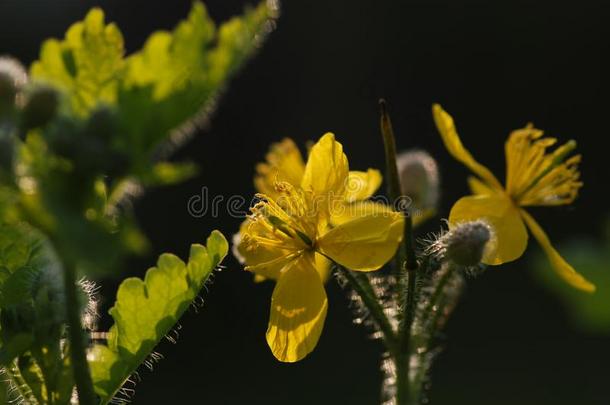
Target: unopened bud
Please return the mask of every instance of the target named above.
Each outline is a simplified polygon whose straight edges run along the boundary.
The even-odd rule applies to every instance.
[[[436,162],[427,152],[419,150],[410,150],[400,153],[397,157],[397,166],[400,179],[402,194],[410,198],[414,208],[423,210],[434,209],[438,203],[439,195],[439,170]]]
[[[7,57],[0,57],[0,117],[4,115],[9,111],[13,109],[17,100],[17,96],[23,87],[27,82],[27,73],[21,64],[15,59]]]
[[[53,88],[49,86],[39,85],[32,89],[28,95],[25,104],[23,112],[23,122],[25,129],[37,128],[45,125],[54,118],[57,112],[59,104],[59,93]]]
[[[475,266],[480,263],[484,255],[486,247],[492,236],[492,232],[490,227],[485,221],[478,221],[466,222],[455,226],[444,235],[439,242],[442,244],[445,258],[452,261],[456,264],[462,266]]]

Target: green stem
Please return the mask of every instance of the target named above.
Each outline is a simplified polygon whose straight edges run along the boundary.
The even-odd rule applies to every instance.
[[[70,357],[80,405],[95,405],[96,401],[90,370],[86,357],[86,338],[83,332],[80,311],[80,304],[78,298],[76,279],[76,270],[74,266],[64,265],[64,281],[69,339],[70,343]]]
[[[393,356],[397,353],[396,335],[389,320],[385,314],[377,296],[365,274],[351,271],[337,264],[336,267],[346,279],[354,290],[359,296],[382,332],[385,345]]]
[[[450,263],[445,262],[440,270],[442,273],[437,281],[433,292],[428,303],[421,314],[421,320],[422,326],[426,331],[421,338],[422,340],[418,345],[418,349],[423,350],[422,354],[418,352],[412,355],[426,355],[430,347],[439,322],[439,318],[443,315],[443,307],[446,303],[444,300],[446,299],[445,288],[454,274],[455,267]],[[410,395],[414,402],[419,397],[425,376],[427,374],[428,368],[424,366],[420,366],[415,372],[412,379]],[[426,362],[420,360],[418,364],[422,365]]]
[[[393,205],[398,205],[402,196],[399,176],[397,167],[395,138],[390,118],[387,109],[386,101],[382,98],[379,102],[381,115],[380,122],[381,133],[383,138],[386,164],[385,179],[386,179],[388,196]],[[399,279],[402,272],[404,264],[407,259],[407,251],[406,242],[400,245],[395,258],[394,269]],[[411,233],[412,223],[411,218],[405,214],[405,234]]]
[[[445,262],[440,270],[442,274],[439,279],[427,305],[422,314],[422,322],[424,327],[428,327],[428,323],[432,318],[432,329],[434,326],[438,320],[439,311],[434,310],[438,306],[444,294],[445,287],[451,278],[455,267],[450,263]]]
[[[404,209],[405,224],[403,241],[396,256],[397,263],[396,268],[399,280],[405,279],[402,275],[403,264],[406,271],[406,292],[402,297],[402,304],[403,312],[398,333],[398,352],[395,357],[397,378],[397,404],[407,404],[409,400],[409,363],[412,327],[415,311],[416,281],[418,264],[415,253],[412,218],[408,208]],[[381,111],[380,127],[384,142],[386,162],[386,178],[389,196],[396,204],[402,196],[396,160],[396,146],[393,128],[385,100],[381,99],[379,103]]]

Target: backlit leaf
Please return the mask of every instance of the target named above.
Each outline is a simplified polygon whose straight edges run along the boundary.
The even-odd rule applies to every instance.
[[[207,238],[207,246],[192,244],[188,264],[172,254],[164,254],[159,257],[157,266],[148,270],[144,280],[137,278],[130,278],[123,281],[117,293],[117,299],[110,313],[114,319],[115,323],[108,333],[107,345],[94,345],[89,355],[91,369],[96,391],[104,404],[111,400],[129,377],[148,357],[162,338],[168,334],[198,294],[211,273],[220,263],[228,252],[228,243],[219,231],[215,231]]]

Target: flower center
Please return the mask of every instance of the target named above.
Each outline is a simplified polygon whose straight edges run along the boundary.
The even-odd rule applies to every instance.
[[[576,197],[582,184],[579,180],[580,174],[577,167],[582,156],[578,155],[567,158],[576,147],[575,141],[569,141],[548,154],[546,150],[557,142],[556,138],[543,137],[543,131],[536,129],[530,124],[526,127],[512,132],[506,144],[507,173],[506,186],[507,193],[516,204],[521,206],[544,205],[562,205],[571,203]]]
[[[264,194],[257,194],[256,197],[261,200],[251,208],[252,213],[251,220],[261,227],[260,232],[256,232],[252,236],[257,243],[261,243],[269,247],[273,246],[277,248],[293,251],[304,251],[313,250],[317,234],[316,230],[318,215],[306,193],[286,182],[279,182],[275,186],[278,196],[276,200]]]

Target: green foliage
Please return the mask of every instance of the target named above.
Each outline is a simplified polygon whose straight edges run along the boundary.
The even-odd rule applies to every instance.
[[[185,122],[200,111],[207,113],[212,109],[215,97],[229,79],[255,49],[258,43],[268,30],[268,22],[277,12],[263,2],[257,8],[248,10],[242,17],[234,18],[216,28],[202,3],[195,2],[188,18],[179,24],[173,32],[160,31],[152,34],[141,51],[124,58],[123,38],[115,24],[105,24],[103,11],[96,9],[92,10],[83,21],[75,24],[67,31],[64,41],[49,40],[44,43],[39,60],[32,65],[31,74],[34,79],[49,82],[63,89],[66,95],[66,108],[80,116],[86,116],[104,104],[116,110],[117,130],[121,135],[112,140],[114,146],[131,158],[131,170],[139,177],[145,177],[150,170],[150,161],[160,144],[168,139],[172,132],[180,127],[186,132]]]
[[[269,29],[269,21],[277,12],[264,3],[216,27],[209,17],[202,3],[195,2],[188,17],[171,32],[154,32],[140,51],[126,57],[121,32],[115,24],[106,24],[102,10],[94,9],[81,21],[69,28],[63,40],[50,39],[43,44],[39,60],[31,65],[31,84],[12,88],[10,100],[23,100],[0,126],[0,218],[8,215],[27,222],[44,232],[52,241],[63,261],[89,275],[103,274],[117,268],[126,253],[141,252],[147,245],[124,201],[130,191],[142,186],[166,185],[182,181],[198,173],[195,164],[160,161],[164,147],[179,142],[193,125],[190,118],[204,116],[211,111],[219,92],[257,46]]]
[[[0,403],[22,400],[29,404],[69,404],[76,380],[79,391],[88,384],[83,350],[70,349],[80,331],[77,319],[86,315],[88,292],[84,285],[75,286],[81,294],[76,299],[63,284],[78,274],[95,276],[119,269],[125,254],[142,252],[147,246],[126,200],[145,186],[172,184],[193,176],[198,171],[194,164],[162,161],[193,127],[210,114],[222,89],[268,33],[277,11],[264,2],[216,28],[201,2],[194,2],[190,15],[171,32],[154,32],[140,51],[126,57],[121,32],[115,24],[107,24],[101,9],[93,9],[83,20],[70,27],[62,40],[50,39],[43,44],[39,60],[31,64],[29,80],[19,62],[0,58],[0,371],[8,381],[0,387]],[[167,334],[194,299],[212,271],[227,253],[227,241],[216,231],[208,238],[207,247],[193,244],[188,265],[173,255],[161,255],[157,267],[148,271],[144,281],[134,278],[125,280],[118,291],[116,304],[110,312],[116,322],[108,334],[108,344],[93,346],[90,359],[95,388],[104,403],[109,401],[133,371],[146,359],[162,337]],[[84,396],[80,400],[88,404],[92,399]],[[16,389],[6,393],[7,384]]]
[[[124,41],[121,33],[117,26],[113,24],[105,25],[103,10],[93,8],[82,22],[76,23],[69,28],[63,41],[52,39],[45,41],[40,51],[40,60],[34,63],[30,69],[32,77],[36,79],[43,79],[65,91],[69,96],[70,105],[76,114],[86,114],[101,102],[112,104],[116,102],[118,86],[118,79],[123,68]]]
[[[160,255],[157,266],[148,270],[144,280],[137,278],[126,279],[119,288],[115,304],[109,312],[116,322],[108,334],[108,345],[95,345],[90,354],[90,363],[96,391],[104,404],[110,401],[126,380],[152,352],[161,339],[168,334],[198,294],[211,273],[226,255],[228,250],[228,243],[219,231],[214,231],[207,240],[207,246],[192,244],[188,264],[173,255],[169,254]]]
[[[610,335],[610,218],[606,223],[606,237],[604,243],[583,239],[574,239],[558,248],[564,257],[586,278],[595,284],[598,290],[593,294],[585,294],[567,286],[557,278],[549,267],[546,257],[538,257],[533,263],[536,278],[540,283],[558,296],[564,304],[573,323],[584,331],[597,334]]]
[[[18,387],[22,387],[20,395],[29,398],[27,403],[56,404],[68,404],[71,397],[73,385],[70,366],[67,355],[68,345],[61,346],[61,340],[65,331],[65,296],[62,284],[62,267],[57,256],[52,247],[42,234],[25,224],[2,224],[0,228],[0,330],[0,365],[4,367],[9,381]]]

